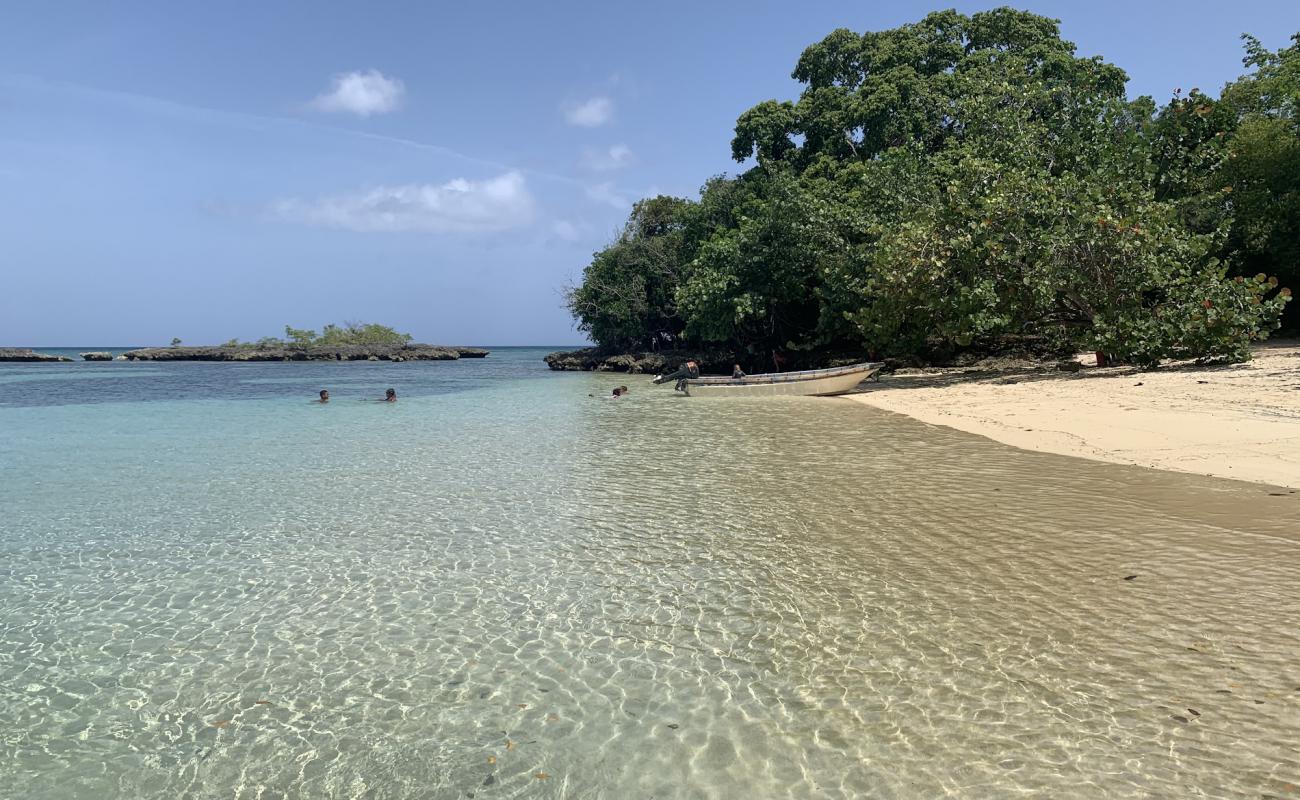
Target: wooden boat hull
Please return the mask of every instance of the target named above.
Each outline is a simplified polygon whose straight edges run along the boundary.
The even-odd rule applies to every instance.
[[[753,375],[738,379],[719,377],[706,377],[685,380],[685,394],[695,397],[762,397],[785,396],[826,396],[842,394],[851,390],[863,380],[879,372],[884,364],[871,362],[827,369],[796,372]]]

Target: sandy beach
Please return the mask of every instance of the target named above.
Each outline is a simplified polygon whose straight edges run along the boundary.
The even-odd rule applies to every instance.
[[[1192,364],[1174,364],[1149,372],[1127,367],[1096,368],[1091,357],[1080,357],[1086,367],[1074,374],[1051,369],[998,370],[954,369],[914,371],[888,376],[849,398],[932,424],[947,426],[1022,448],[1114,462],[1300,488],[1300,343],[1292,341],[1259,345],[1247,364],[1203,367]]]

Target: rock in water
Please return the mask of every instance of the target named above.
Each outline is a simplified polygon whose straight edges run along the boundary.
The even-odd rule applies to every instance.
[[[85,361],[110,361],[114,358],[112,353],[104,351],[81,352],[80,355]]]
[[[36,352],[27,348],[0,348],[0,362],[72,362],[72,358],[60,355],[50,355]]]
[[[731,352],[662,351],[625,354],[604,354],[597,348],[586,348],[581,350],[554,352],[545,356],[544,361],[554,371],[599,371],[622,372],[633,374],[661,374],[674,371],[688,360],[696,360],[704,372],[723,372],[730,374],[731,366],[736,360]]]

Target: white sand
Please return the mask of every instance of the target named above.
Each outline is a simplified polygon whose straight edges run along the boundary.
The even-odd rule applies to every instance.
[[[1131,368],[1086,368],[1078,374],[1039,370],[994,373],[955,369],[927,371],[921,375],[890,376],[849,398],[931,423],[973,433],[1025,449],[1300,488],[1300,345],[1291,342],[1258,346],[1248,364],[1217,367],[1174,365],[1145,373]]]

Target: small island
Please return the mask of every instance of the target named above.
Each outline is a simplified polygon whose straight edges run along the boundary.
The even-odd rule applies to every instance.
[[[330,345],[261,344],[206,346],[179,346],[146,348],[124,352],[120,355],[128,361],[399,361],[456,360],[462,358],[482,358],[490,354],[488,350],[478,348],[445,346],[417,343],[398,345],[380,344]]]
[[[254,342],[243,342],[232,339],[220,345],[204,346],[184,346],[180,339],[173,339],[169,346],[143,348],[122,352],[116,360],[137,361],[391,361],[439,361],[487,357],[490,351],[481,348],[414,343],[410,334],[398,332],[390,327],[372,323],[347,322],[343,325],[328,324],[319,332],[285,326],[285,337],[264,337]],[[0,348],[0,361],[72,362],[69,356],[44,354],[28,349]],[[89,351],[80,354],[84,361],[113,361],[113,355],[106,351]]]
[[[70,357],[61,355],[52,355],[37,352],[29,348],[0,348],[0,362],[31,362],[35,363],[68,362],[74,361]]]

